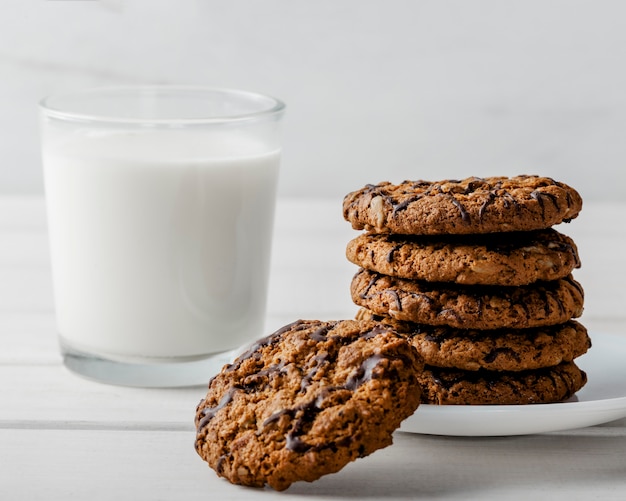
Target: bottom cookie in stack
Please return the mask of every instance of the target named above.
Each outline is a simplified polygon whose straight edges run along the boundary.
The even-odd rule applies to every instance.
[[[587,380],[585,372],[578,368],[574,362],[563,362],[556,366],[518,372],[479,371],[475,372],[427,367],[419,379],[422,389],[422,403],[442,405],[515,405],[559,402],[568,399],[584,386]]]
[[[585,353],[592,345],[585,327],[575,320],[552,326],[522,329],[496,329],[492,330],[458,329],[446,326],[434,326],[392,319],[388,316],[378,315],[367,309],[361,309],[357,314],[357,318],[374,320],[392,325],[402,335],[407,336],[425,361],[426,366],[419,378],[422,389],[422,403],[444,405],[514,405],[556,402],[566,400],[583,387],[587,379],[585,373],[575,365],[574,360]]]

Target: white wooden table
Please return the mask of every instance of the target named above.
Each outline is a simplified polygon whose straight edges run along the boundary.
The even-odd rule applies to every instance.
[[[75,376],[63,367],[57,348],[44,205],[41,198],[0,198],[0,500],[115,500],[350,499],[626,499],[626,419],[594,427],[536,435],[492,438],[451,437],[396,433],[395,444],[314,483],[297,483],[284,493],[234,486],[214,474],[194,452],[193,410],[204,393],[204,387],[165,390],[116,387],[91,382]],[[278,206],[267,333],[297,318],[335,319],[352,317],[356,310],[349,297],[349,281],[356,268],[344,258],[345,243],[356,234],[341,217],[341,201],[281,200]],[[626,336],[626,273],[623,257],[626,244],[626,203],[587,203],[580,217],[562,230],[577,241],[584,265],[575,275],[587,290],[584,322],[590,330]]]

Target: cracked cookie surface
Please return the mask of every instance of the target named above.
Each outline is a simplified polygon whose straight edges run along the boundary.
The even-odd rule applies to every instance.
[[[483,369],[493,371],[520,371],[548,367],[571,361],[587,352],[592,345],[585,326],[574,320],[552,326],[524,329],[507,329],[483,330],[457,329],[445,326],[435,326],[399,321],[377,315],[368,310],[360,309],[356,318],[374,320],[389,324],[397,331],[407,337],[423,358],[426,365],[444,368],[454,368],[472,371]]]
[[[349,242],[346,249],[346,256],[352,263],[369,270],[396,277],[437,282],[452,282],[468,285],[476,284],[489,285],[525,285],[538,281],[554,280],[568,276],[574,269],[581,266],[576,244],[568,237],[552,229],[531,232],[519,232],[477,235],[441,236],[414,236],[391,234],[362,234]]]
[[[517,287],[487,286],[463,286],[454,284],[434,283],[397,278],[361,269],[353,277],[351,284],[351,294],[353,302],[376,313],[396,319],[431,325],[447,325],[451,327],[471,329],[526,328],[558,324],[580,316],[583,310],[584,295],[582,287],[571,276],[558,280]]]
[[[406,181],[396,185],[386,182],[366,186],[345,196],[343,203],[344,218],[351,223],[354,229],[364,229],[373,233],[390,233],[419,235],[430,234],[471,234],[545,229],[576,217],[582,208],[582,199],[577,191],[565,184],[547,177],[533,176],[469,178],[463,180],[425,181]]]
[[[259,487],[267,484],[281,491],[297,480],[312,481],[325,474],[338,471],[349,462],[391,444],[393,431],[419,406],[420,388],[416,378],[424,366],[421,358],[409,342],[390,327],[376,322],[347,320],[326,322],[300,320],[259,341],[211,380],[207,394],[196,409],[196,451],[220,475],[233,483]]]
[[[557,366],[541,369],[518,372],[465,371],[427,367],[419,377],[422,388],[422,403],[441,405],[518,405],[560,402],[569,398],[584,386],[587,381],[586,373],[576,366],[575,362],[563,362]]]

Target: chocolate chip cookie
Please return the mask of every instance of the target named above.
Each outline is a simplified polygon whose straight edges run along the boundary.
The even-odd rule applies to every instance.
[[[386,182],[366,186],[345,196],[343,203],[344,218],[351,223],[354,229],[363,229],[375,233],[390,233],[420,235],[471,234],[545,229],[576,217],[582,208],[582,199],[577,191],[565,184],[546,177],[521,175],[514,177],[491,177],[483,178],[471,177],[463,180],[427,181],[405,181],[397,185]]]
[[[422,396],[422,403],[441,405],[517,405],[560,402],[569,398],[584,386],[587,380],[587,375],[572,362],[562,362],[559,366],[521,372],[465,371],[427,367],[419,377],[423,389]]]
[[[196,450],[218,474],[233,483],[260,487],[266,484],[281,491],[297,480],[312,481],[325,474],[338,471],[349,462],[391,444],[393,431],[419,406],[420,386],[416,378],[424,366],[416,350],[389,326],[374,322],[349,320],[324,322],[301,320],[287,326],[257,343],[211,380],[206,397],[196,410]]]
[[[365,269],[396,277],[437,282],[452,282],[468,285],[478,284],[487,285],[525,285],[538,281],[554,280],[568,276],[574,269],[581,267],[576,244],[568,237],[552,229],[529,232],[498,233],[475,235],[414,236],[391,234],[362,234],[348,243],[346,253],[348,260]]]
[[[458,329],[445,326],[432,326],[394,320],[390,318],[377,315],[368,310],[360,309],[356,318],[379,321],[390,325],[398,332],[408,337],[422,357],[426,365],[444,368],[455,368],[470,371],[483,369],[493,371],[520,371],[555,366],[565,361],[569,362],[586,353],[592,344],[585,327],[575,320],[552,326],[524,329],[506,329],[484,330]]]
[[[479,286],[464,286],[403,279],[360,269],[352,279],[351,292],[353,302],[380,315],[385,315],[396,319],[431,325],[445,325],[457,328],[473,329],[528,328],[559,324],[582,315],[584,295],[582,287],[570,276],[556,281],[538,282],[529,286],[517,287]]]

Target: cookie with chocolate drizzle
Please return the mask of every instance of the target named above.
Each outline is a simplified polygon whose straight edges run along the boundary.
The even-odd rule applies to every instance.
[[[491,330],[457,329],[445,326],[434,326],[394,320],[388,317],[377,315],[366,309],[360,309],[355,318],[379,321],[390,325],[397,331],[407,337],[423,358],[426,365],[443,368],[455,368],[470,371],[484,370],[517,372],[544,368],[558,365],[563,362],[570,362],[586,353],[592,345],[585,326],[574,320],[551,326],[523,329],[499,329]]]
[[[548,228],[562,222],[567,222],[576,217],[582,208],[582,199],[577,191],[565,184],[546,177],[521,175],[513,177],[491,177],[483,178],[471,177],[463,180],[427,181],[405,181],[397,185],[386,182],[366,186],[345,196],[343,203],[343,216],[356,230],[364,229],[373,233],[389,233],[419,235],[470,234],[535,230]]]
[[[560,402],[571,397],[587,383],[587,374],[572,362],[564,362],[556,366],[522,372],[468,371],[427,367],[419,376],[422,387],[422,403],[440,405],[518,405]]]
[[[385,315],[395,319],[431,325],[445,325],[456,328],[473,329],[526,328],[558,324],[580,316],[583,310],[584,295],[582,287],[571,276],[561,279],[517,287],[491,286],[465,286],[403,279],[361,269],[352,277],[351,294],[353,302],[380,315]]]
[[[526,285],[534,282],[554,280],[566,277],[576,268],[581,267],[576,244],[568,237],[552,229],[529,232],[497,233],[473,235],[418,236],[389,234],[362,234],[349,242],[346,249],[346,256],[352,263],[369,270],[396,277],[434,282],[451,282],[467,285]]]
[[[259,341],[210,381],[207,394],[197,407],[195,422],[197,430],[195,446],[200,456],[221,476],[236,484],[261,487],[267,484],[277,490],[283,490],[296,480],[313,481],[325,474],[336,472],[348,463],[392,443],[392,432],[419,406],[420,388],[417,378],[424,364],[415,349],[391,327],[376,322],[347,320],[325,322],[300,320]]]

